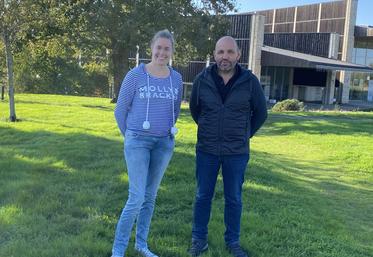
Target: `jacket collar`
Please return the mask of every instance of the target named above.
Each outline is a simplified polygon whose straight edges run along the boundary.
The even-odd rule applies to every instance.
[[[241,70],[240,71],[240,75],[234,85],[239,84],[246,81],[251,79],[253,75],[251,71],[246,69],[242,68],[242,66],[238,64],[236,64],[237,69]],[[213,71],[212,70],[214,65],[216,65],[217,64],[213,64],[206,68],[205,69],[202,75],[203,78],[211,82],[210,85],[214,86],[214,80],[212,74]]]

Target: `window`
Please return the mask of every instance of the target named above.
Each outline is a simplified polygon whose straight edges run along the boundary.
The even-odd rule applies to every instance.
[[[358,57],[365,57],[366,55],[367,49],[361,48],[356,48],[356,54],[354,54]]]
[[[366,59],[364,55],[364,57],[356,56],[355,62],[356,64],[365,65],[366,63],[365,64]]]
[[[367,49],[367,57],[369,58],[373,58],[373,49]]]

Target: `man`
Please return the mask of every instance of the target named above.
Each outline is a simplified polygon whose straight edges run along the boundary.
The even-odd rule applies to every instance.
[[[223,179],[225,204],[224,219],[226,229],[224,237],[227,248],[234,257],[248,257],[248,253],[240,246],[239,238],[240,234],[240,224],[242,208],[241,195],[245,172],[249,158],[249,140],[263,124],[267,116],[266,101],[258,79],[249,71],[244,69],[237,63],[240,57],[240,51],[235,40],[231,37],[225,36],[217,41],[214,52],[214,57],[216,64],[206,68],[197,76],[194,82],[190,102],[190,109],[192,116],[198,127],[196,151],[196,169],[197,189],[194,208],[192,238],[192,246],[188,251],[191,256],[198,256],[208,249],[207,238],[212,199],[219,170],[221,166]]]

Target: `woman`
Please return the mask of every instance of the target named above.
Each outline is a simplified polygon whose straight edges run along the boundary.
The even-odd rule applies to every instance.
[[[151,42],[152,61],[147,64],[141,64],[129,72],[122,83],[115,111],[115,116],[119,129],[125,137],[124,152],[129,178],[129,193],[128,198],[117,225],[112,252],[112,257],[123,257],[127,247],[133,225],[136,219],[136,239],[135,248],[143,257],[158,257],[148,249],[147,240],[157,192],[164,173],[172,156],[174,145],[174,137],[177,132],[175,125],[180,109],[182,89],[182,79],[180,74],[167,66],[174,51],[174,40],[172,34],[167,30],[163,30],[156,33]]]

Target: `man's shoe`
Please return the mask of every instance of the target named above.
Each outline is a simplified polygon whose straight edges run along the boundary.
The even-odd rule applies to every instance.
[[[146,257],[159,257],[153,253],[147,248],[143,248],[135,247],[135,249],[141,256]]]
[[[230,253],[235,257],[249,257],[249,254],[241,247],[239,243],[234,243],[236,244],[228,245],[227,244],[227,248]]]
[[[188,251],[188,252],[192,257],[196,257],[201,255],[204,252],[208,250],[208,245],[207,240],[203,240],[193,239],[192,241],[192,245]]]

